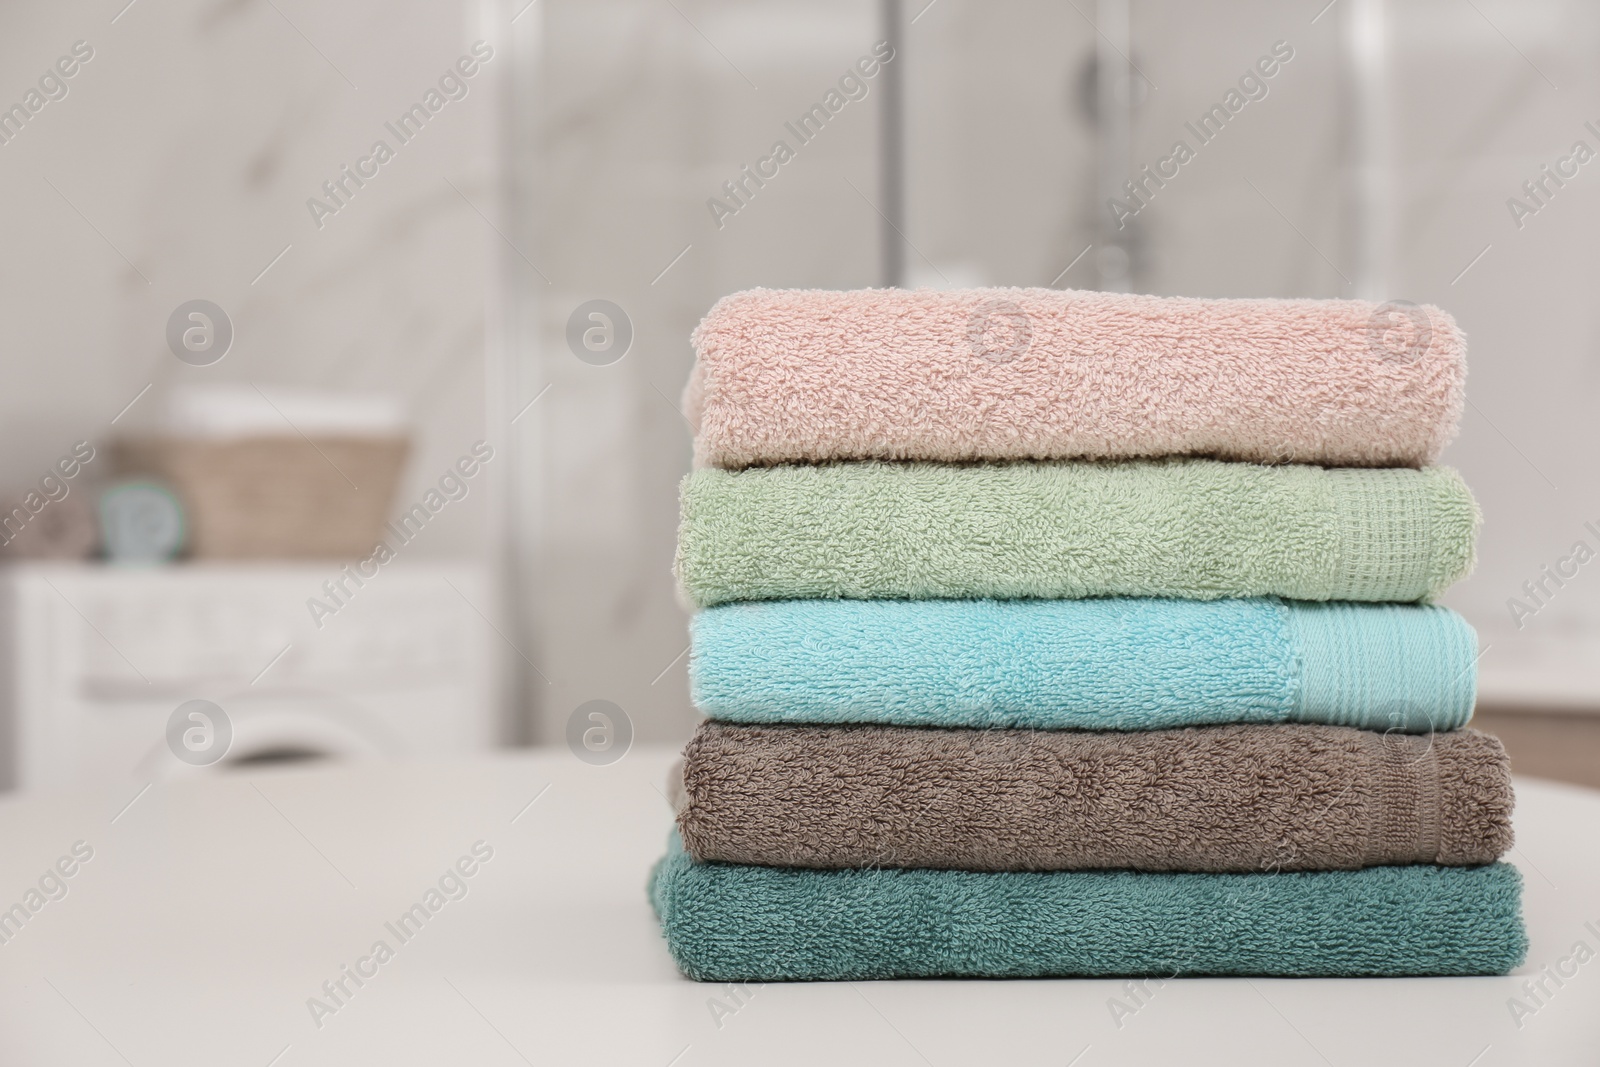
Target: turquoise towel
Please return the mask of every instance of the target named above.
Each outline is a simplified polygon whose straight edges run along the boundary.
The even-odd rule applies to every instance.
[[[1520,875],[1504,862],[1477,868],[1410,866],[1291,873],[1193,874],[1097,871],[983,873],[919,869],[816,870],[692,862],[675,835],[651,876],[650,893],[673,957],[688,977],[710,981],[838,980],[910,978],[1190,975],[1314,976],[1503,975],[1522,962],[1528,945],[1520,914]]]
[[[1405,602],[1432,599],[1471,569],[1477,516],[1475,503],[1458,475],[1447,468],[1346,470],[1177,459],[1121,462],[1027,462],[963,465],[877,462],[694,471],[682,484],[677,571],[685,596],[697,607],[742,600],[829,598],[1071,598],[1095,596],[1170,596],[1201,600],[1272,595],[1297,599]]]
[[[698,707],[713,719],[747,723],[871,723],[912,726],[1138,730],[1218,723],[1318,723],[1418,733],[1459,729],[1470,719],[1475,695],[1477,636],[1462,617],[1443,607],[1245,599],[1210,601],[1116,598],[1079,600],[802,600],[735,603],[704,610],[692,620],[691,694]]]

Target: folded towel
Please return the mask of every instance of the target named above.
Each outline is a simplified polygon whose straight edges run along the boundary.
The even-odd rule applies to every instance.
[[[1245,599],[1213,600],[1102,598],[1073,600],[793,600],[726,604],[697,613],[691,624],[690,686],[694,704],[714,719],[752,723],[877,723],[916,726],[1129,730],[1230,722],[1313,722],[1410,732],[1453,730],[1468,722],[1475,699],[1477,636],[1463,618],[1444,607]]]
[[[1390,734],[1323,725],[1229,725],[1142,732],[1025,731],[852,726],[756,726],[702,723],[684,753],[678,824],[685,847],[695,859],[789,867],[919,867],[998,871],[1122,868],[1158,871],[1234,871],[1347,869],[1400,864],[1482,865],[1510,849],[1513,797],[1508,759],[1498,739],[1470,730],[1426,736]]]
[[[1274,595],[1306,600],[1411,601],[1433,597],[1470,570],[1477,517],[1474,501],[1458,475],[1447,468],[1361,470],[1170,460],[1103,463],[1021,463],[972,465],[863,463],[694,471],[684,480],[677,570],[686,598],[701,608],[726,601],[801,598],[896,598],[1170,596],[1198,599]]]
[[[650,878],[649,893],[678,966],[691,978],[714,981],[835,980],[952,977],[1247,975],[1264,976],[1396,976],[1504,974],[1523,961],[1528,944],[1520,914],[1520,874],[1504,862],[1477,868],[1421,866],[1375,867],[1357,871],[1225,874],[1114,871],[993,873],[918,869],[810,870],[693,862],[674,837]]]
[[[748,291],[719,300],[695,332],[696,364],[684,396],[700,464],[730,468],[783,462],[873,459],[954,461],[1202,455],[1253,462],[1305,462],[1336,466],[1416,466],[1432,462],[1454,435],[1464,402],[1465,342],[1450,315],[1436,308],[1345,300],[1194,299],[1042,289],[988,289],[960,291]]]

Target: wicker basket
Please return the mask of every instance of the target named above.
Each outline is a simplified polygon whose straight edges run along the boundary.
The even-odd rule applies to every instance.
[[[114,453],[116,467],[122,474],[156,476],[170,484],[182,498],[188,519],[188,555],[210,559],[365,558],[381,536],[408,449],[406,438],[257,437],[232,440],[157,438],[119,442]]]

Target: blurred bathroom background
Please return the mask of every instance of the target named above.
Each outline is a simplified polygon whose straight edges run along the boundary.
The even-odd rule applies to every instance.
[[[0,510],[12,519],[0,548],[0,782],[11,788],[61,788],[134,775],[162,752],[168,717],[189,699],[225,708],[233,735],[227,760],[430,756],[502,745],[563,744],[577,708],[597,699],[616,705],[635,744],[687,737],[686,624],[671,577],[677,487],[691,454],[677,399],[692,360],[689,331],[719,295],[747,287],[1047,286],[1205,296],[1366,297],[1442,304],[1470,336],[1470,404],[1447,457],[1473,484],[1485,516],[1477,572],[1448,598],[1481,632],[1480,724],[1504,736],[1517,770],[1600,785],[1600,562],[1600,475],[1595,464],[1600,365],[1597,269],[1600,8],[1571,0],[1183,2],[1172,0],[431,0],[97,0],[0,8],[0,279]],[[782,139],[794,152],[761,182],[749,177]]]

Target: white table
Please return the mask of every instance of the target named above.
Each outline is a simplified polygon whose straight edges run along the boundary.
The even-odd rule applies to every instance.
[[[693,984],[676,974],[644,895],[644,881],[671,824],[661,787],[671,752],[639,749],[611,767],[588,766],[563,749],[454,763],[260,770],[154,786],[127,806],[137,781],[93,797],[22,797],[0,802],[0,909],[13,903],[80,839],[95,853],[0,951],[0,1065],[94,1065],[527,1064],[580,1063],[688,1067],[710,1064],[1110,1064],[1114,1063],[1437,1064],[1455,1067],[1600,1062],[1600,959],[1589,961],[1518,1028],[1506,1005],[1528,975],[1566,955],[1580,939],[1599,952],[1600,866],[1600,794],[1536,781],[1519,782],[1518,838],[1533,949],[1522,977],[1498,979],[1326,980],[1174,980],[1118,1026],[1108,1005],[1125,983],[1107,980],[766,985],[735,1001],[724,987]],[[494,852],[407,943],[386,929],[480,839]],[[394,958],[362,965],[377,972],[316,1025],[306,1001],[383,938]]]

